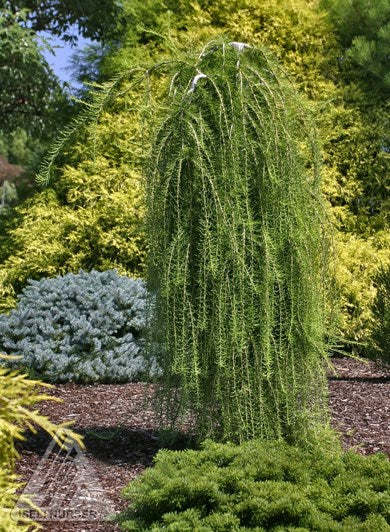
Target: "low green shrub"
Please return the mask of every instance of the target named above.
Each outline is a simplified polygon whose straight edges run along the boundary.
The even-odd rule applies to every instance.
[[[372,309],[374,321],[373,322],[371,342],[372,353],[375,358],[387,365],[390,365],[390,264],[386,267],[382,268],[375,278],[375,282],[377,290]]]
[[[155,460],[155,467],[148,470],[123,490],[123,495],[132,501],[130,507],[117,517],[122,529],[127,531],[144,530],[180,532],[191,531],[265,530],[282,531],[292,530],[309,531],[381,531],[390,530],[390,462],[382,453],[369,457],[364,457],[352,452],[327,454],[319,448],[306,449],[290,446],[282,442],[262,442],[254,440],[241,445],[213,443],[207,440],[199,450],[173,451],[161,450]]]
[[[8,362],[14,366],[22,367],[50,382],[124,382],[143,378],[156,369],[146,363],[143,353],[147,323],[147,292],[144,282],[119,275],[115,269],[103,272],[83,272],[37,281],[31,280],[20,296],[17,307],[7,315],[0,315],[0,348],[6,353],[21,356],[21,360]]]

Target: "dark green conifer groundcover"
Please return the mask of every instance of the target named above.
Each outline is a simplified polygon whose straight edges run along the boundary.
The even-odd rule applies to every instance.
[[[142,530],[181,532],[192,531],[206,532],[221,531],[269,530],[276,531],[356,531],[377,532],[390,530],[390,463],[385,455],[377,454],[370,457],[363,457],[353,452],[328,454],[319,449],[304,449],[288,445],[282,442],[262,442],[254,440],[240,445],[205,442],[200,450],[172,451],[163,450],[158,453],[154,467],[149,469],[122,492],[131,500],[131,507],[117,518],[122,528],[129,531]]]

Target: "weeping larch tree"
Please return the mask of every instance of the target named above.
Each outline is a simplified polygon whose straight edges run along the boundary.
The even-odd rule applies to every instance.
[[[170,427],[180,427],[183,420],[190,421],[197,437],[240,442],[251,438],[278,439],[307,442],[329,424],[326,378],[324,364],[326,358],[325,331],[327,298],[324,290],[327,267],[328,244],[322,197],[320,191],[319,154],[312,124],[304,103],[285,74],[268,52],[243,43],[220,40],[209,43],[198,57],[135,68],[99,90],[85,110],[63,133],[53,145],[38,177],[40,182],[47,182],[57,157],[71,136],[86,122],[97,121],[107,103],[117,96],[122,80],[130,83],[124,92],[135,90],[140,97],[144,94],[147,105],[133,104],[144,119],[149,157],[145,151],[148,249],[148,283],[153,307],[148,354],[157,359],[162,371],[162,393],[159,397],[164,416]],[[161,93],[167,77],[171,76],[168,101],[161,106]]]
[[[168,107],[155,135],[147,178],[149,253],[149,287],[156,296],[156,307],[151,346],[159,345],[163,377],[166,414],[171,424],[180,423],[189,412],[198,436],[240,442],[252,438],[299,440],[306,437],[317,427],[328,423],[324,363],[326,348],[324,341],[325,299],[323,283],[326,272],[327,241],[324,233],[323,206],[320,192],[319,159],[313,131],[302,101],[285,75],[266,51],[242,43],[219,41],[208,44],[194,63],[179,63],[171,81]]]

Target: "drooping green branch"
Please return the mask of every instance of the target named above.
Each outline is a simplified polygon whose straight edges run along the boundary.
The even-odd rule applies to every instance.
[[[125,92],[130,92],[142,84],[148,74],[148,70],[143,67],[136,67],[113,80],[102,84],[92,84],[93,90],[90,95],[90,101],[79,101],[83,106],[83,110],[64,128],[58,137],[52,144],[45,157],[41,165],[40,171],[35,180],[42,185],[47,185],[50,180],[53,168],[59,156],[70,141],[84,126],[93,122],[98,122],[103,112],[112,100],[122,95],[121,86],[127,79],[131,83],[126,87]]]

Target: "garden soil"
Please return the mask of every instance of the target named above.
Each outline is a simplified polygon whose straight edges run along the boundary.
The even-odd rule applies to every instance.
[[[116,511],[122,510],[128,503],[121,498],[120,490],[152,464],[153,458],[160,446],[158,434],[158,418],[152,405],[153,387],[145,384],[131,383],[122,385],[85,385],[67,384],[55,386],[48,394],[63,399],[61,403],[46,401],[41,404],[40,411],[54,422],[73,421],[75,430],[83,434],[86,447],[85,456],[101,488]],[[384,451],[390,458],[390,373],[371,362],[367,363],[350,358],[333,358],[335,372],[330,372],[329,379],[330,404],[333,426],[340,434],[345,448],[353,448],[364,455]],[[36,435],[30,436],[18,446],[20,457],[16,470],[22,481],[27,482],[35,471],[50,443],[50,438],[42,431]],[[86,531],[113,531],[120,529],[115,525],[97,521],[86,522],[68,521],[42,522],[43,531]],[[61,489],[62,475],[47,480]]]

